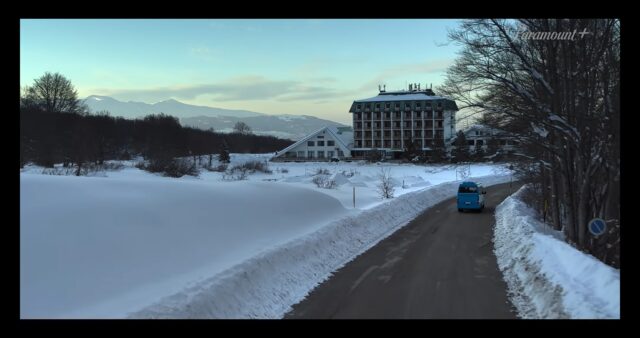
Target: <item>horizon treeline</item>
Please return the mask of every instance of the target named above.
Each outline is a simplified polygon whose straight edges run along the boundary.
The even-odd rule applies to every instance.
[[[250,133],[232,133],[228,134],[182,126],[177,118],[166,114],[152,114],[141,118],[131,119],[110,116],[108,112],[89,113],[87,107],[83,105],[70,81],[60,74],[45,73],[41,78],[35,80],[33,85],[25,88],[20,98],[20,168],[29,163],[50,167],[60,162],[65,166],[76,166],[80,168],[85,164],[101,164],[108,160],[127,160],[137,156],[143,156],[145,160],[164,159],[173,159],[179,157],[209,155],[224,150],[237,153],[261,153],[274,152],[289,146],[294,141],[268,136],[255,135]]]

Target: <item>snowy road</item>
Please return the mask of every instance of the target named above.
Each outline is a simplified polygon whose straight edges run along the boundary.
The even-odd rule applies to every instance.
[[[455,199],[449,199],[431,208],[404,227],[334,273],[332,277],[312,291],[304,301],[296,305],[284,318],[517,318],[514,310],[507,297],[507,287],[497,266],[492,243],[492,227],[495,222],[493,214],[494,208],[511,193],[516,191],[519,185],[509,189],[509,183],[487,187],[487,206],[483,213],[457,213]]]

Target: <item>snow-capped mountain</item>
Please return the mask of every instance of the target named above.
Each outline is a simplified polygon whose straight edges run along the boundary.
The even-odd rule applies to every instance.
[[[121,116],[129,118],[134,118],[157,113],[165,113],[180,118],[198,116],[202,115],[209,116],[220,116],[225,115],[238,117],[259,116],[264,114],[243,110],[233,110],[211,107],[186,104],[172,99],[167,100],[153,104],[131,101],[125,102],[106,96],[90,95],[84,101],[92,112],[104,111],[108,111],[114,116]]]
[[[123,102],[107,96],[92,95],[83,100],[92,112],[109,111],[112,116],[122,116],[128,118],[136,118],[151,114],[163,113],[178,117],[182,125],[203,129],[211,128],[220,132],[231,132],[235,124],[240,121],[244,122],[249,125],[255,134],[268,135],[295,140],[299,139],[316,130],[326,126],[344,126],[343,124],[306,115],[292,115],[288,114],[278,115],[270,115],[244,110],[233,110],[202,106],[189,105],[172,99],[152,104],[131,101]]]
[[[234,124],[240,121],[244,122],[252,128],[253,132],[257,134],[268,135],[295,140],[297,140],[325,126],[344,126],[344,125],[333,121],[321,119],[316,117],[304,115],[260,115],[262,116],[247,117],[241,118],[225,116],[200,116],[180,119],[181,124],[185,126],[190,126],[203,129],[214,128],[214,130],[224,132],[232,132]]]

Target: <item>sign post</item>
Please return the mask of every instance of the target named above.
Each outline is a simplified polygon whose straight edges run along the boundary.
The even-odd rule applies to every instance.
[[[603,219],[599,218],[593,218],[588,224],[588,228],[589,230],[596,238],[604,233],[606,229],[606,223]]]
[[[353,207],[355,210],[355,184],[353,187]]]

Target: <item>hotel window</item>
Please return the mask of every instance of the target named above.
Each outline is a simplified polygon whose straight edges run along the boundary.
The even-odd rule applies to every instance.
[[[297,157],[303,158],[304,156],[304,151],[298,151],[297,153]]]
[[[314,151],[308,151],[308,156],[306,157],[310,158],[313,158],[314,156]]]
[[[480,146],[484,145],[484,144],[483,140],[477,140],[477,145],[482,145]]]
[[[329,158],[333,158],[334,156],[334,151],[327,151],[327,157]]]
[[[318,151],[317,153],[317,157],[320,158],[324,158],[324,151]]]
[[[395,106],[395,108],[400,108],[400,103],[396,103]]]
[[[319,147],[323,147],[324,145],[324,141],[317,141],[317,146]]]
[[[313,147],[315,145],[314,141],[308,141],[308,146]]]
[[[324,136],[322,135],[318,135],[317,138],[320,139],[324,138]]]
[[[390,103],[386,103],[385,106],[385,108],[390,108]]]
[[[375,105],[376,110],[377,109],[380,108],[380,104],[379,103]]]
[[[360,110],[361,109],[361,105],[359,103],[356,107],[356,110]]]
[[[344,154],[342,150],[338,150],[338,156],[340,157],[344,157]]]
[[[473,146],[475,144],[474,141],[475,140],[468,140],[468,145]]]
[[[327,146],[334,146],[335,144],[336,143],[332,140],[328,140],[327,142]]]

